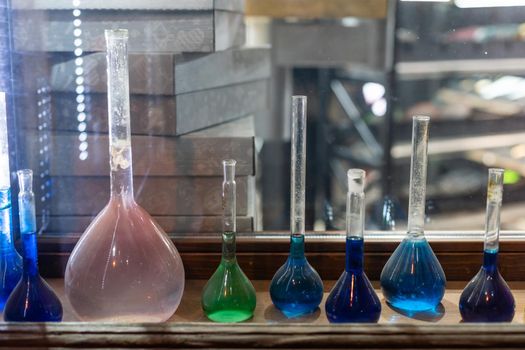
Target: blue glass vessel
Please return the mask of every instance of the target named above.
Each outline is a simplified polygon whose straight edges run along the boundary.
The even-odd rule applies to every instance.
[[[463,291],[460,298],[459,308],[463,321],[468,322],[511,322],[515,313],[515,301],[510,289],[498,270],[499,232],[500,210],[502,201],[503,185],[503,169],[489,169],[489,170],[489,176],[487,192],[486,229],[484,248],[483,264],[480,270],[468,284]]]
[[[381,303],[363,269],[364,253],[364,242],[363,238],[364,228],[364,186],[365,172],[360,169],[349,169],[348,174],[348,188],[346,222],[346,263],[345,270],[331,291],[325,303],[325,309],[328,320],[333,323],[354,322],[361,322],[374,323],[378,321],[381,313]]]
[[[0,92],[0,311],[4,308],[5,302],[20,279],[22,271],[22,259],[16,250],[13,244],[12,207],[11,199],[9,157],[6,112],[5,93]]]
[[[20,191],[18,199],[21,236],[23,251],[23,270],[22,277],[7,300],[4,311],[4,318],[6,321],[25,322],[57,322],[62,320],[62,306],[60,301],[52,289],[39,274],[37,259],[38,255],[37,248],[37,238],[34,195],[32,191],[32,171],[28,169],[17,171],[19,181]]]
[[[396,249],[383,268],[380,278],[382,291],[386,300],[392,307],[400,309],[406,312],[415,312],[431,310],[440,304],[445,292],[446,279],[443,269],[427,241],[424,235],[426,178],[427,166],[428,125],[430,118],[423,116],[416,116],[413,120],[412,151],[410,182],[408,225],[407,236]]]
[[[292,96],[292,114],[291,191],[291,229],[290,254],[284,265],[279,268],[272,280],[270,286],[270,295],[273,303],[287,318],[296,317],[313,312],[317,309],[322,300],[323,294],[323,284],[319,275],[308,262],[304,253],[305,228],[304,224],[305,208],[305,174],[306,152],[306,96]]]

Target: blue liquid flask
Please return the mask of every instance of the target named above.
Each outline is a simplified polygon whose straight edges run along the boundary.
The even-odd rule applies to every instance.
[[[364,243],[363,239],[364,227],[364,188],[365,172],[360,169],[349,169],[348,174],[348,187],[346,221],[346,266],[344,271],[330,293],[325,304],[325,309],[327,317],[331,323],[356,322],[376,323],[381,315],[381,303],[363,269],[364,253]]]
[[[13,228],[12,223],[12,211],[10,177],[9,158],[6,111],[5,93],[0,92],[0,311],[4,308],[5,302],[20,279],[22,271],[22,259],[14,247],[12,232]]]
[[[407,235],[400,244],[389,259],[383,269],[380,277],[382,292],[387,302],[392,306],[407,312],[416,312],[434,309],[441,301],[445,292],[446,279],[443,269],[427,241],[424,235],[425,202],[427,162],[428,128],[430,118],[425,116],[415,116],[413,120],[412,151],[410,182],[408,225]]]
[[[270,286],[270,295],[273,303],[285,316],[291,318],[314,312],[322,301],[323,293],[323,284],[319,275],[308,262],[304,253],[304,247],[305,231],[304,227],[305,205],[305,174],[306,152],[306,106],[307,102],[305,96],[292,96],[292,150],[291,155],[292,159],[291,170],[291,229],[290,254],[284,265],[279,268],[272,280]]]
[[[463,321],[468,322],[511,322],[515,313],[515,301],[511,291],[507,284],[499,272],[497,262],[499,247],[499,233],[500,211],[502,201],[503,185],[503,178],[504,170],[491,168],[489,174],[487,193],[486,228],[483,264],[480,270],[468,284],[463,291],[460,298],[459,308]]]
[[[5,321],[26,322],[57,322],[62,320],[62,306],[60,301],[52,289],[39,274],[37,261],[38,255],[36,237],[36,223],[34,195],[32,191],[32,171],[28,169],[17,171],[20,190],[18,199],[19,205],[19,213],[22,245],[23,247],[23,270],[22,277],[10,295],[6,303],[4,313],[4,317]]]

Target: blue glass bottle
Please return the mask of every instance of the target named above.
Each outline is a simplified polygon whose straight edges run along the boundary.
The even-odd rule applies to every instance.
[[[331,323],[356,322],[374,323],[378,321],[381,313],[381,303],[363,269],[364,253],[364,242],[363,238],[364,228],[364,188],[365,172],[360,169],[349,169],[348,174],[348,187],[346,221],[346,266],[344,271],[330,293],[325,304],[325,309],[327,317]]]
[[[23,270],[22,277],[7,300],[4,312],[4,319],[7,321],[24,322],[57,322],[62,320],[62,306],[60,301],[52,289],[39,274],[37,260],[38,255],[37,248],[37,238],[34,195],[32,191],[32,171],[28,169],[17,171],[20,190],[18,199],[21,236],[23,251]]]
[[[515,313],[515,301],[511,291],[507,284],[499,272],[497,259],[499,248],[499,233],[500,211],[502,201],[503,185],[503,178],[504,170],[491,168],[489,174],[487,193],[486,228],[483,264],[480,270],[466,286],[461,295],[459,304],[459,308],[463,321],[468,322],[511,322]]]
[[[292,96],[292,111],[291,194],[291,227],[290,254],[284,265],[279,268],[272,280],[270,286],[270,295],[273,303],[287,318],[296,317],[313,312],[317,309],[322,300],[323,294],[323,284],[319,275],[308,262],[304,253],[305,230],[304,226],[305,206],[305,174],[306,152],[306,96]]]
[[[408,225],[407,235],[396,249],[383,268],[380,278],[382,291],[387,302],[392,306],[407,312],[416,312],[428,310],[432,310],[440,304],[445,292],[446,278],[441,266],[424,235],[425,205],[427,162],[428,131],[429,117],[421,116],[416,116],[413,120],[412,151],[410,182]]]
[[[0,311],[4,308],[5,302],[20,279],[22,271],[22,259],[14,247],[12,232],[13,228],[12,223],[12,211],[10,177],[9,158],[6,111],[5,93],[0,92]]]

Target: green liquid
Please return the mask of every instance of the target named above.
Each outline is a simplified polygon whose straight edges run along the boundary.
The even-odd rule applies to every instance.
[[[223,254],[220,265],[204,287],[202,295],[202,307],[206,316],[211,320],[217,322],[239,322],[244,321],[252,317],[256,304],[256,295],[254,287],[239,266],[235,257],[235,238],[233,233],[223,233]]]

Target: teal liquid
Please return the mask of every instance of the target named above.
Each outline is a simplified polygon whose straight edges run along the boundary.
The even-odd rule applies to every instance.
[[[445,275],[441,266],[430,246],[425,238],[405,238],[400,244],[394,252],[383,269],[380,279],[382,291],[386,301],[392,306],[407,311],[417,312],[420,311],[431,310],[438,306],[444,296],[446,280]]]
[[[276,273],[273,278],[270,285],[270,295],[273,303],[288,318],[298,317],[316,311],[322,300],[323,294],[323,284],[319,275],[308,262],[304,254],[304,235],[291,236],[291,247],[290,254],[286,262]]]

